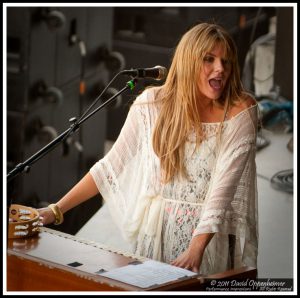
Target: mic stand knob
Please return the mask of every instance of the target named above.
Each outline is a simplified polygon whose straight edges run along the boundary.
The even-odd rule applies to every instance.
[[[77,120],[77,118],[75,117],[73,117],[69,119],[69,123],[71,123],[71,127],[70,125],[71,131],[72,133],[76,131],[79,127]]]

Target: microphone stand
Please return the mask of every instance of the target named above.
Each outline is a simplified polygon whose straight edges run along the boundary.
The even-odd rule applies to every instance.
[[[133,78],[133,79],[127,82],[125,87],[122,89],[85,117],[81,117],[78,121],[76,117],[74,117],[68,120],[71,124],[69,128],[40,150],[25,161],[19,164],[11,171],[7,175],[7,182],[11,180],[15,177],[22,172],[27,172],[30,170],[30,166],[45,155],[52,150],[65,139],[79,129],[80,125],[97,112],[113,101],[118,96],[125,91],[129,89],[133,90],[136,84],[137,79]],[[8,207],[10,207],[11,201]]]

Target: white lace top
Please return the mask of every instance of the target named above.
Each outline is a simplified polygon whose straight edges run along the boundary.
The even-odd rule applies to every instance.
[[[234,268],[244,265],[256,267],[258,238],[257,225],[257,199],[255,155],[256,151],[257,115],[257,105],[244,110],[229,120],[224,121],[220,146],[217,151],[217,134],[220,123],[203,123],[202,128],[206,138],[195,151],[195,136],[192,132],[185,147],[185,165],[190,179],[176,178],[166,185],[160,182],[159,160],[152,149],[151,137],[158,111],[156,105],[147,103],[154,100],[157,87],[146,90],[138,97],[130,110],[120,134],[114,145],[105,157],[97,162],[90,170],[95,182],[124,238],[134,244],[136,254],[168,263],[186,250],[192,237],[202,233],[216,233],[206,248],[199,273],[210,274],[227,270],[231,261],[229,234],[235,236],[234,255]]]

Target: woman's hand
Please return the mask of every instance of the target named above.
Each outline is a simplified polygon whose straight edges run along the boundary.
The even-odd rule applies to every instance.
[[[203,251],[200,250],[196,245],[192,245],[192,241],[189,247],[189,248],[180,255],[175,260],[171,262],[171,265],[179,267],[190,270],[194,272],[198,273],[202,261]]]
[[[206,234],[201,234],[194,237],[193,237],[187,250],[185,251],[180,255],[173,261],[171,262],[171,266],[172,265],[193,271],[194,272],[198,273],[201,265],[204,252],[205,249],[207,245],[211,239],[213,237],[214,233],[208,233]]]
[[[40,219],[40,223],[41,221],[43,225],[47,225],[55,222],[55,216],[53,212],[49,207],[44,207],[46,208],[41,208],[37,210],[39,213]]]

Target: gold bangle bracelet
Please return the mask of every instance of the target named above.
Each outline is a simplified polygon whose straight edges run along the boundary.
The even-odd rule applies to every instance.
[[[55,216],[55,220],[54,224],[57,225],[61,224],[64,220],[63,214],[60,209],[56,204],[50,204],[48,207],[51,209]]]

